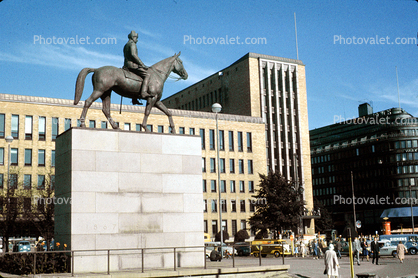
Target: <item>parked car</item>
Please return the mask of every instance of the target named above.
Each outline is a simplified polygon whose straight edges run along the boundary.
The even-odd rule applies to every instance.
[[[238,243],[234,243],[234,247],[236,251],[235,253],[239,256],[249,256],[251,254],[251,250],[250,243],[244,242],[236,242]]]
[[[209,258],[211,251],[215,248],[221,247],[220,242],[205,242],[206,252],[206,257]],[[230,255],[232,255],[233,249],[232,247],[227,245],[228,244],[223,243],[222,247],[224,254],[226,250]],[[225,253],[224,256],[225,258]]]
[[[29,241],[19,241],[17,245],[18,247],[18,252],[30,252],[31,250],[31,245]]]
[[[397,254],[397,246],[390,244],[392,243],[388,240],[379,240],[378,243],[380,247],[380,251],[379,255],[382,256],[392,256],[396,258]]]

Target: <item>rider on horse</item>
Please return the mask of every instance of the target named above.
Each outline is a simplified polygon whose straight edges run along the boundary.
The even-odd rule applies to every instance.
[[[124,54],[124,64],[123,68],[132,72],[140,76],[143,80],[141,89],[139,97],[141,99],[145,99],[150,96],[147,91],[148,91],[148,85],[150,77],[148,71],[148,67],[142,62],[138,56],[138,52],[136,44],[138,40],[138,34],[134,31],[130,31],[132,32],[128,35],[129,41],[125,45],[123,50]],[[136,98],[132,98],[132,104],[140,104]]]

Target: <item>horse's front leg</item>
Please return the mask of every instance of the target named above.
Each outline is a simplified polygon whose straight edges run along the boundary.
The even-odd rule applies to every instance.
[[[167,108],[161,101],[157,101],[155,104],[155,108],[156,107],[168,116],[169,124],[171,128],[173,134],[176,134],[176,131],[173,119],[172,120],[172,115],[170,111]]]
[[[147,98],[147,102],[144,114],[143,122],[142,122],[141,126],[144,130],[146,132],[151,132],[147,127],[147,120],[150,114],[152,108],[155,104],[157,100],[157,97],[155,96],[153,97],[149,97]]]

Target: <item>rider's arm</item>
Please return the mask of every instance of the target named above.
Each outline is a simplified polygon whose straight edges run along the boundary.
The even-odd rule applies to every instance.
[[[141,67],[148,68],[140,59],[137,54],[137,49],[136,45],[132,44],[130,48],[131,56],[133,58],[134,62],[140,65]]]

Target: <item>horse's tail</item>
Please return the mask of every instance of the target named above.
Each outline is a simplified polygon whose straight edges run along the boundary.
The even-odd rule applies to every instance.
[[[85,68],[81,70],[78,76],[76,81],[75,96],[74,101],[74,105],[77,105],[81,98],[83,92],[85,80],[86,76],[90,73],[95,71],[95,69],[91,68]]]

